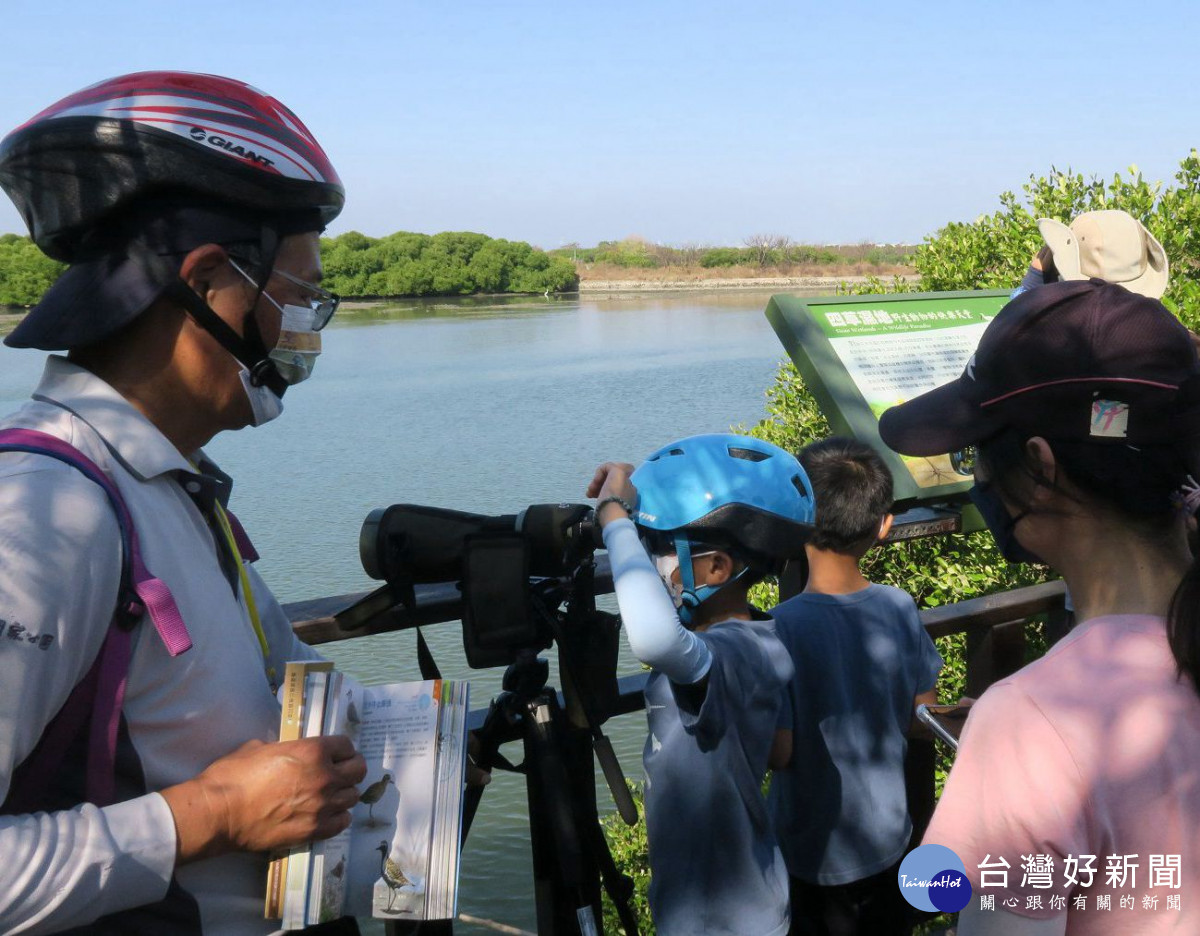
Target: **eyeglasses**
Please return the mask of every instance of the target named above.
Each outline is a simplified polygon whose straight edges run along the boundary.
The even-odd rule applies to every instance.
[[[278,269],[271,270],[271,276],[277,276],[300,288],[305,293],[307,301],[314,314],[313,330],[320,331],[327,325],[337,310],[341,300],[340,296],[326,290],[315,284]],[[229,256],[229,264],[250,283],[258,288],[265,290]],[[273,298],[267,295],[268,300],[275,302]]]
[[[341,300],[340,296],[312,283],[281,270],[272,270],[272,275],[280,277],[305,291],[309,303],[315,315],[313,329],[319,331],[327,325],[336,312]]]

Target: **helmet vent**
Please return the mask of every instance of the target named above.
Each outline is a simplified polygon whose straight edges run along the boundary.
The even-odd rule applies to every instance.
[[[809,495],[801,479],[798,475],[793,475],[791,480],[802,499],[808,499]]]
[[[750,449],[730,446],[727,450],[729,455],[734,458],[746,460],[754,462],[760,462],[766,460],[771,457],[769,453]]]
[[[684,450],[680,448],[675,448],[665,453],[670,456],[680,456],[685,454]]]

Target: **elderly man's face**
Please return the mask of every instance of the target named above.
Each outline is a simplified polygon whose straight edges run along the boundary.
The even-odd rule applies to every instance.
[[[237,270],[224,251],[212,244],[193,253],[205,255],[198,267],[209,272],[196,274],[197,283],[211,309],[237,333],[244,336],[252,317],[267,353],[278,343],[282,321],[279,306],[294,305],[308,306],[310,292],[292,279],[319,285],[322,274],[319,252],[319,235],[313,232],[286,236],[281,240],[272,272],[262,293]],[[184,326],[191,350],[182,357],[180,376],[209,413],[214,431],[240,428],[253,423],[253,412],[242,384],[240,363],[213,338],[190,319]],[[294,279],[278,275],[281,270]]]

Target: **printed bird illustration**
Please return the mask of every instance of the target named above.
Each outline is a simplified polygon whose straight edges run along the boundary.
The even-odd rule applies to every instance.
[[[345,870],[346,859],[344,853],[338,862],[329,873],[331,877],[340,880],[343,878]]]
[[[385,773],[381,779],[369,785],[359,797],[359,802],[368,804],[369,812],[368,825],[373,826],[379,824],[373,817],[373,806],[380,801],[386,791],[388,785],[393,782],[390,774]]]
[[[346,717],[348,724],[354,726],[358,726],[361,722],[357,708],[350,692],[348,690],[347,695],[349,699]]]
[[[404,874],[400,866],[388,856],[389,843],[384,839],[377,848],[381,855],[381,878],[389,889],[389,899],[387,909],[383,912],[392,913],[396,897],[401,887],[413,884]]]

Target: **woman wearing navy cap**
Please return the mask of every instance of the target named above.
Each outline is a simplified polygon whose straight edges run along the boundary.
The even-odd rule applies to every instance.
[[[1066,579],[1080,623],[1040,659],[989,688],[973,707],[950,778],[924,840],[951,848],[963,860],[975,894],[960,918],[959,934],[1077,934],[1200,932],[1200,571],[1190,555],[1184,493],[1196,471],[1200,425],[1200,361],[1187,331],[1159,302],[1095,280],[1053,284],[1019,295],[990,324],[962,377],[885,413],[879,425],[884,442],[903,454],[929,455],[976,446],[978,467],[972,496],[1009,561],[1044,562]]]

